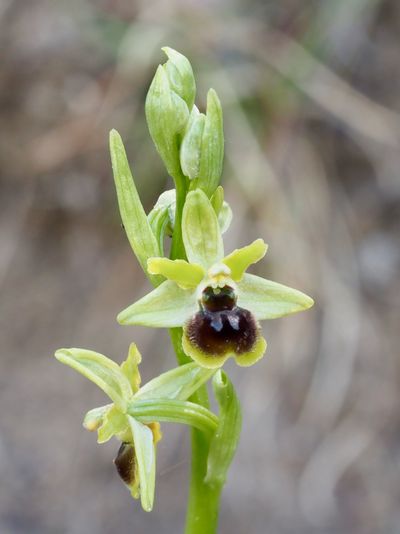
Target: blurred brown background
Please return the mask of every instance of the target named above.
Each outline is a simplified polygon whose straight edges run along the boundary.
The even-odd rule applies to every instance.
[[[117,326],[115,314],[149,289],[125,238],[118,215],[107,146],[108,129],[116,127],[124,137],[143,202],[148,210],[169,182],[147,132],[144,115],[144,97],[158,62],[165,62],[160,47],[166,44],[181,51],[191,59],[198,83],[198,104],[203,107],[207,88],[213,86],[222,99],[225,121],[226,153],[223,185],[236,217],[226,237],[228,250],[261,236],[271,245],[265,262],[254,271],[305,291],[316,298],[316,306],[307,313],[263,324],[269,344],[268,355],[255,366],[243,371],[230,362],[228,369],[243,401],[244,431],[223,497],[220,534],[395,534],[400,533],[399,248],[400,180],[400,3],[396,0],[167,1],[101,0],[46,1],[2,0],[0,4],[0,306],[1,310],[0,411],[0,534],[81,534],[180,533],[183,526],[188,474],[188,429],[166,424],[159,449],[155,512],[146,515],[121,484],[112,465],[118,442],[97,446],[95,437],[81,429],[81,418],[88,409],[104,402],[104,395],[82,377],[57,363],[51,356],[57,347],[80,346],[95,349],[121,361],[131,340],[138,342],[144,357],[142,371],[145,381],[175,364],[166,332]]]

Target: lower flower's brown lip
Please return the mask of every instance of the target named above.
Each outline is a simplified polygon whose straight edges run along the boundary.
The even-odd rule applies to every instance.
[[[135,450],[133,444],[127,443],[122,443],[118,451],[117,456],[114,460],[115,465],[119,475],[124,482],[128,485],[132,484],[134,482],[135,470]]]
[[[239,355],[251,351],[257,339],[258,333],[258,326],[251,312],[245,309],[236,306],[232,309],[213,312],[205,310],[201,310],[194,315],[189,322],[186,330],[188,338],[192,344],[206,355],[213,356],[219,356],[233,352]]]

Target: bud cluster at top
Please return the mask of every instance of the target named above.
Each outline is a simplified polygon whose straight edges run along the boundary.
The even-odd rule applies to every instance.
[[[213,89],[208,90],[206,114],[201,113],[195,105],[196,86],[191,65],[187,58],[173,49],[165,47],[164,51],[168,57],[168,61],[163,65],[159,66],[149,89],[146,100],[146,116],[150,133],[158,152],[163,160],[169,174],[177,181],[183,176],[189,181],[188,188],[192,189],[201,188],[210,198],[215,191],[221,178],[224,150],[223,125],[221,104],[216,93]]]

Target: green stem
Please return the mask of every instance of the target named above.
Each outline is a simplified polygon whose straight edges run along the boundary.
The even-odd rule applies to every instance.
[[[207,472],[208,453],[210,445],[211,435],[207,435],[195,428],[192,428],[192,439],[191,437],[192,448],[191,477],[185,530],[185,534],[215,534],[217,531],[217,525],[220,497],[222,486],[213,485],[205,483],[205,479]],[[179,364],[181,365],[191,360],[183,353],[182,345],[182,328],[169,329],[172,342],[177,358]],[[206,385],[200,387],[190,399],[191,402],[208,409],[209,405]]]
[[[205,482],[207,471],[207,465],[211,436],[207,435],[196,428],[192,428],[192,450],[191,473],[187,514],[186,519],[185,534],[216,534],[222,485],[212,485]],[[171,259],[186,259],[182,236],[182,230],[181,225],[183,208],[186,195],[186,182],[184,176],[175,177],[176,193],[176,210],[174,231],[170,255]],[[172,328],[169,332],[179,365],[183,365],[190,360],[182,349],[182,328]],[[209,407],[208,395],[206,385],[200,387],[189,400],[205,408]]]
[[[183,207],[185,202],[186,194],[186,177],[181,173],[180,175],[174,176],[174,180],[176,189],[176,206],[174,226],[170,256],[171,259],[186,259],[186,256],[182,236],[182,228],[181,224]]]
[[[128,414],[144,423],[149,423],[154,421],[163,422],[175,422],[189,425],[210,436],[214,434],[218,425],[218,417],[210,411],[202,406],[188,401],[165,399],[152,399],[150,400],[137,400],[130,403],[127,410]]]
[[[191,441],[192,447],[191,479],[185,529],[185,534],[216,534],[217,530],[220,499],[222,489],[222,485],[213,485],[205,483],[205,479],[207,472],[207,464],[208,454],[211,438],[193,427]]]

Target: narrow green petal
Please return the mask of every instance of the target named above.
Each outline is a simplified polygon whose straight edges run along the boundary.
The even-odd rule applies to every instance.
[[[231,269],[231,278],[238,283],[242,278],[244,273],[250,265],[260,261],[266,253],[268,246],[262,239],[257,239],[249,245],[239,249],[236,249],[230,254],[223,259],[223,263]]]
[[[123,373],[128,379],[132,389],[133,394],[137,392],[140,386],[141,380],[140,373],[138,367],[141,362],[142,358],[140,353],[135,343],[131,343],[129,348],[128,355],[125,361],[121,364],[120,368]]]
[[[219,261],[223,258],[223,242],[216,214],[209,200],[203,191],[199,190],[189,192],[187,196],[183,211],[182,224],[182,234],[186,252],[189,262],[201,265],[206,269]]]
[[[180,289],[175,282],[167,280],[154,290],[118,314],[117,320],[121,324],[139,325],[153,327],[164,327],[168,328],[182,326],[187,319],[196,311],[198,306],[195,293],[191,291]]]
[[[151,380],[142,387],[135,396],[135,399],[155,399],[162,398],[167,399],[186,400],[202,385],[214,374],[213,370],[201,368],[195,363],[188,363],[166,372]]]
[[[155,445],[153,441],[153,433],[149,427],[127,415],[133,436],[135,452],[138,465],[140,488],[141,503],[144,510],[148,512],[152,510],[154,501],[155,483],[156,454],[155,449]]]
[[[132,390],[129,381],[115,362],[103,355],[96,352],[78,348],[70,348],[68,349],[60,349],[55,353],[55,357],[62,363],[68,365],[80,373],[93,382],[105,392],[114,402],[119,407],[124,411],[126,404],[126,399],[132,397]]]
[[[238,305],[252,312],[258,320],[271,319],[280,317],[308,309],[312,306],[314,302],[312,298],[299,291],[275,282],[250,274],[245,274],[242,279],[238,284]]]
[[[124,228],[131,246],[142,268],[147,276],[147,258],[159,255],[160,251],[156,238],[153,233],[142,205],[132,176],[122,140],[119,134],[115,129],[110,132],[110,148],[112,165],[118,200],[119,208]],[[156,285],[163,280],[159,277],[154,277],[150,276],[150,281]]]
[[[157,257],[148,259],[148,269],[151,274],[159,274],[174,282],[183,289],[192,289],[196,288],[205,275],[204,269],[199,265],[188,263],[187,261],[179,259],[175,260],[171,260],[167,258]]]

